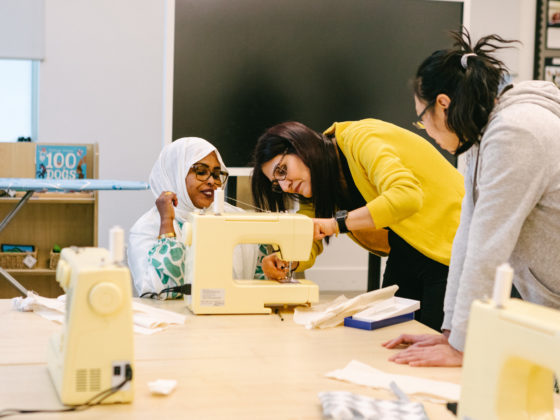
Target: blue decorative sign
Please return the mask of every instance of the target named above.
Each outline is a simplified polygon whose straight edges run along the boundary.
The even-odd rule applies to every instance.
[[[51,179],[82,179],[86,178],[86,146],[75,146],[45,145],[37,144],[36,161],[36,178]]]

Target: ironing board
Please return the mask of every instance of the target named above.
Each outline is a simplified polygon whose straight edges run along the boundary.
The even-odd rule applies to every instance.
[[[0,233],[8,224],[33,194],[35,192],[58,192],[81,191],[112,190],[145,190],[150,188],[146,182],[115,180],[85,179],[73,180],[40,179],[30,178],[0,178],[0,190],[26,191],[24,195],[16,205],[4,218],[0,223]],[[27,290],[14,278],[0,266],[0,275],[7,279],[22,295],[27,296]]]

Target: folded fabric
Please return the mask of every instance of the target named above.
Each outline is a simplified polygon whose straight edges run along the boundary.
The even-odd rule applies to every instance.
[[[380,400],[349,392],[339,391],[318,393],[320,398],[323,410],[323,417],[327,419],[340,420],[365,419],[388,420],[400,419],[413,420],[429,420],[422,404],[418,402],[414,402],[399,400]]]
[[[176,388],[177,382],[176,380],[157,379],[157,380],[148,383],[148,387],[151,393],[157,395],[168,395]]]
[[[343,323],[345,318],[363,310],[376,301],[387,299],[393,297],[399,286],[394,285],[388,287],[365,293],[357,296],[351,299],[347,299],[344,295],[337,297],[333,302],[314,306],[310,308],[296,307],[293,320],[298,324],[305,325],[307,329],[333,327]]]
[[[134,330],[137,333],[149,335],[163,330],[166,326],[177,324],[183,324],[187,316],[173,312],[156,308],[137,302],[132,302]],[[39,296],[33,292],[29,292],[27,298],[17,297],[12,299],[12,304],[14,309],[20,311],[32,311],[49,320],[63,324],[66,307],[66,295],[62,295],[57,298],[47,298]]]
[[[433,402],[459,401],[461,388],[460,385],[443,381],[439,381],[404,375],[392,374],[387,373],[355,360],[353,360],[344,368],[328,372],[325,376],[336,379],[376,388],[383,388],[391,390],[390,382],[395,382],[399,388],[407,394],[414,394],[422,398],[426,398]]]

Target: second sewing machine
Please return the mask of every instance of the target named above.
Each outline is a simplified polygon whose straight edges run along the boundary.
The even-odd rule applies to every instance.
[[[307,304],[318,302],[319,292],[318,286],[310,280],[301,279],[296,283],[281,283],[272,280],[232,279],[233,251],[236,245],[245,243],[278,245],[281,257],[285,261],[303,261],[309,258],[313,240],[313,220],[307,216],[290,213],[223,213],[223,196],[218,192],[215,196],[213,211],[202,214],[193,212],[191,221],[183,225],[185,243],[189,248],[187,265],[187,282],[191,282],[191,291],[189,307],[194,314],[270,314],[272,306]]]

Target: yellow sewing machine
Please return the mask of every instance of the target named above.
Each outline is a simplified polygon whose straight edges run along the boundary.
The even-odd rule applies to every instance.
[[[274,244],[279,246],[282,260],[300,261],[309,259],[313,238],[313,223],[311,218],[303,215],[288,213],[222,213],[219,209],[213,214],[201,214],[193,213],[191,222],[183,225],[185,241],[190,250],[187,254],[189,259],[186,263],[187,271],[187,282],[191,282],[191,293],[189,307],[194,314],[246,314],[271,313],[271,308],[266,306],[292,305],[318,302],[318,286],[311,281],[302,279],[297,283],[281,283],[271,280],[233,279],[232,272],[233,251],[236,244],[247,243]]]
[[[72,248],[63,248],[57,268],[56,279],[66,292],[66,314],[63,332],[53,335],[49,341],[48,352],[48,368],[61,402],[67,405],[75,405],[82,404],[101,392],[126,383],[118,390],[100,403],[130,402],[133,398],[132,370],[133,366],[133,327],[131,303],[131,282],[129,270],[121,264],[123,251],[110,252],[101,248]]]
[[[508,272],[508,267],[501,266],[505,280],[500,281],[498,272],[493,300],[485,302],[475,301],[471,308],[463,366],[461,399],[458,408],[458,419],[487,420],[491,419],[512,420],[529,419],[554,420],[553,391],[554,373],[560,378],[560,311],[515,299],[509,299],[513,271]]]

